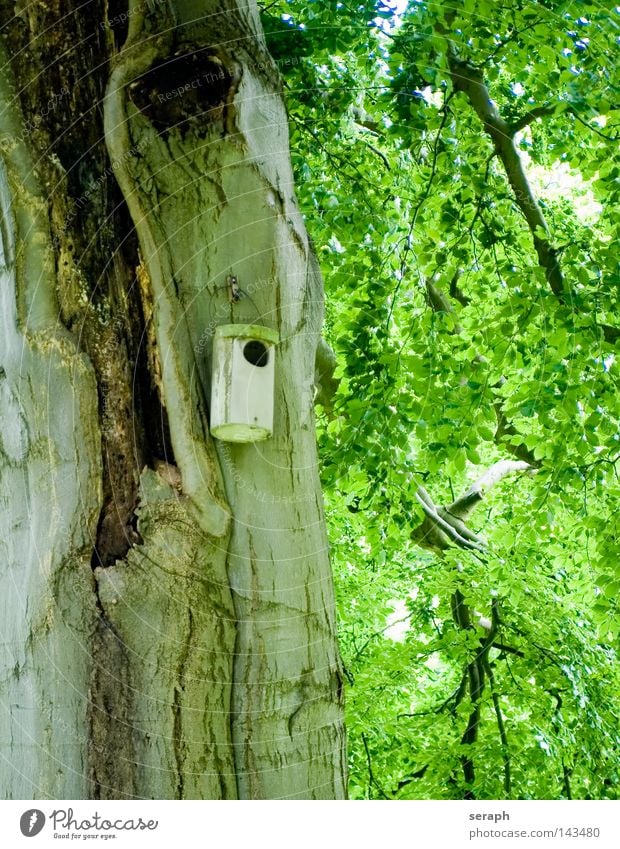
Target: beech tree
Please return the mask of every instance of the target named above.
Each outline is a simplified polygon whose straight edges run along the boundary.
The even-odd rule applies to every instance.
[[[275,0],[259,5],[159,0],[66,9],[51,4],[3,7],[0,131],[3,268],[0,374],[0,470],[3,622],[2,781],[6,797],[339,798],[374,799],[619,798],[620,736],[618,732],[619,532],[618,219],[620,192],[617,11],[586,0],[455,0],[449,4],[399,0]],[[217,327],[231,324],[277,334],[274,436],[239,446],[209,436],[212,345]],[[343,728],[343,682],[346,692],[348,781]],[[335,606],[343,663],[335,648]]]
[[[316,355],[323,317],[322,280],[295,198],[289,157],[287,120],[278,70],[267,50],[256,3],[131,0],[128,6],[95,2],[84,5],[56,1],[35,5],[2,4],[0,111],[2,262],[0,362],[0,486],[2,629],[0,739],[2,795],[6,798],[343,798],[346,780],[340,664],[336,647],[334,599],[317,463],[314,411]],[[212,333],[221,324],[261,324],[278,332],[274,437],[256,444],[218,444],[208,433]]]

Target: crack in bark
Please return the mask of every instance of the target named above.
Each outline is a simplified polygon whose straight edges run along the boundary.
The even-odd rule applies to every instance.
[[[173,711],[174,715],[173,728],[173,746],[177,769],[178,799],[184,799],[184,779],[185,745],[183,727],[183,719],[185,688],[185,680],[186,668],[194,637],[193,630],[193,618],[191,608],[188,608],[188,615],[186,635],[183,649],[179,656],[177,672],[177,682],[174,687],[174,696]]]
[[[132,712],[131,683],[129,679],[130,664],[124,642],[105,610],[99,591],[98,579],[95,572],[95,604],[98,615],[98,623],[93,644],[93,663],[91,677],[89,708],[90,733],[89,738],[89,767],[93,799],[117,799],[119,794],[130,798],[137,797],[135,766],[136,759],[131,743],[131,735],[126,734],[126,728],[130,727]]]

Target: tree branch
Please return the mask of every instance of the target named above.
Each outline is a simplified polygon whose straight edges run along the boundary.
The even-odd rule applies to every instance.
[[[458,520],[451,520],[444,510],[439,511],[424,488],[420,486],[415,494],[415,498],[422,507],[426,517],[423,523],[413,531],[412,536],[420,545],[435,550],[446,550],[454,544],[462,548],[480,552],[484,552],[484,543],[461,523],[457,528]]]
[[[514,138],[515,134],[533,123],[538,117],[546,117],[555,114],[557,106],[555,105],[541,105],[532,108],[517,120],[509,125],[509,133],[512,138]]]
[[[369,779],[369,790],[374,785],[384,799],[391,799],[385,792],[375,777],[372,767],[372,762],[366,736],[363,732],[361,736],[365,751],[367,760],[367,764]]]
[[[446,509],[451,516],[464,520],[490,489],[506,477],[519,472],[536,472],[528,462],[515,460],[500,460],[488,469],[484,473],[464,494],[457,499]]]
[[[494,710],[500,738],[502,754],[502,758],[504,766],[504,787],[507,798],[511,797],[511,766],[507,735],[498,695],[495,686],[495,680],[491,665],[486,655],[483,661],[489,682]]]
[[[503,165],[516,202],[528,225],[539,262],[551,290],[562,304],[571,302],[571,293],[560,266],[558,250],[552,245],[551,236],[545,217],[529,183],[521,158],[514,144],[514,134],[536,118],[553,112],[555,107],[547,106],[535,107],[516,123],[510,124],[504,120],[490,96],[481,69],[461,60],[453,43],[448,37],[447,59],[454,90],[463,92],[482,123],[485,131],[494,143],[495,150]],[[603,323],[600,327],[606,342],[615,344],[620,337],[620,329]]]
[[[506,645],[502,643],[496,642],[494,644],[494,648],[503,653],[509,653],[521,658],[525,658],[525,653],[522,651],[513,647]]]
[[[334,373],[337,363],[336,356],[334,352],[325,340],[320,336],[315,357],[315,402],[321,404],[329,413],[333,408],[333,398],[337,391],[339,383],[338,379],[334,377]]]
[[[503,165],[518,206],[526,220],[532,236],[539,263],[545,272],[550,288],[559,299],[564,301],[568,293],[558,259],[556,250],[551,244],[549,229],[546,220],[529,184],[520,156],[514,145],[514,130],[501,116],[490,95],[481,70],[458,58],[454,45],[450,43],[448,50],[448,61],[451,77],[455,90],[465,93],[472,107],[482,122],[485,131],[493,141],[497,153]]]
[[[421,525],[413,531],[412,536],[419,544],[432,550],[445,550],[454,545],[470,550],[481,552],[485,550],[484,540],[469,530],[464,521],[492,488],[509,475],[521,472],[535,472],[531,465],[525,461],[509,460],[501,460],[491,466],[464,494],[460,496],[447,508],[438,508],[424,487],[420,486],[415,494],[416,499],[423,509],[425,518]]]
[[[386,156],[379,150],[374,146],[368,142],[364,142],[365,146],[373,152],[377,156],[382,160],[387,170],[391,170],[389,162]]]
[[[549,117],[556,114],[558,105],[565,102],[558,101],[556,104],[545,104],[533,107],[518,119],[510,124],[511,135],[514,135],[521,130],[530,125],[539,117]],[[619,136],[609,136],[603,133],[597,128],[588,123],[579,113],[573,104],[568,104],[565,108],[565,112],[572,114],[575,120],[594,133],[605,140],[614,142],[618,141]]]
[[[446,294],[435,285],[432,280],[427,278],[426,281],[426,295],[427,301],[433,312],[444,312],[449,314],[453,314],[454,310]],[[453,297],[457,297],[457,301],[464,297],[456,285],[456,281],[458,278],[458,272],[453,276],[455,278],[451,284],[451,295],[454,288]],[[453,332],[457,335],[462,334],[462,328],[459,324],[455,323]],[[457,291],[460,298],[456,295]]]

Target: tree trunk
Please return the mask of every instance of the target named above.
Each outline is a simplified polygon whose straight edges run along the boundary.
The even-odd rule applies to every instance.
[[[238,2],[135,2],[128,8],[68,9],[59,0],[12,15],[13,6],[1,6],[13,55],[2,58],[0,89],[3,335],[0,341],[0,499],[4,627],[0,698],[0,782],[5,798],[342,798],[346,779],[340,666],[335,639],[334,600],[317,466],[313,413],[315,354],[322,321],[322,285],[294,196],[284,107],[277,71],[266,49],[256,6]],[[220,324],[260,324],[278,331],[274,434],[268,441],[241,445],[214,442],[207,431],[213,330]]]

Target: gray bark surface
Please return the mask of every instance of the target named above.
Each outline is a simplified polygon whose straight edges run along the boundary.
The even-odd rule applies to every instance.
[[[3,248],[0,359],[0,509],[4,619],[0,683],[0,793],[23,798],[342,798],[346,784],[340,664],[336,646],[333,590],[317,466],[313,413],[315,356],[322,320],[322,284],[294,197],[286,118],[277,71],[267,53],[255,4],[178,1],[173,5],[135,3],[129,7],[127,38],[107,27],[99,77],[92,73],[76,103],[65,102],[65,124],[98,93],[104,121],[92,139],[67,131],[81,158],[70,162],[69,144],[50,155],[61,117],[55,115],[29,139],[18,126],[32,106],[32,91],[4,115],[1,189]],[[208,434],[211,342],[216,325],[260,323],[278,331],[274,438],[248,446],[217,443]],[[29,48],[46,22],[31,18]],[[229,276],[238,278],[240,300],[229,298]],[[48,84],[64,71],[49,57]],[[16,101],[7,79],[2,105]],[[44,175],[47,194],[36,186],[36,175]],[[89,167],[91,183],[78,177]],[[26,73],[13,58],[14,74]]]

